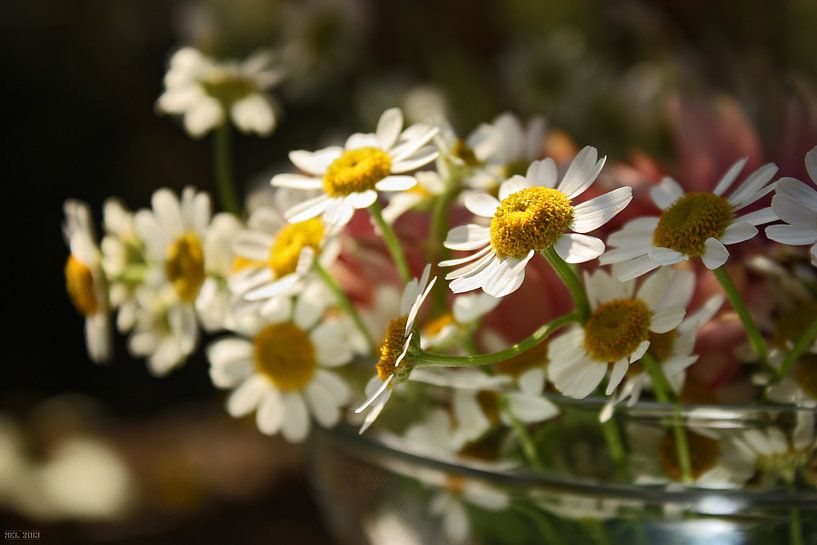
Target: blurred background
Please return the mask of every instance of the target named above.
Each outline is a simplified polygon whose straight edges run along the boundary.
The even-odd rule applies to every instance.
[[[596,146],[615,161],[620,175],[635,185],[668,172],[694,185],[711,183],[735,158],[750,156],[750,167],[774,160],[784,174],[803,177],[802,155],[817,142],[817,57],[814,53],[817,7],[813,0],[711,2],[703,0],[542,1],[365,0],[5,1],[0,6],[0,29],[8,45],[0,50],[3,78],[3,182],[11,190],[4,208],[4,343],[0,397],[0,530],[37,530],[43,543],[330,543],[301,468],[305,449],[260,435],[252,422],[234,421],[222,411],[222,395],[212,387],[202,353],[164,379],[151,378],[142,361],[130,358],[120,336],[113,365],[95,367],[85,354],[82,323],[65,294],[62,272],[67,253],[60,229],[64,199],[75,196],[88,202],[99,219],[104,198],[116,194],[134,209],[148,205],[151,192],[161,187],[214,189],[209,141],[189,139],[176,120],[154,113],[168,57],[176,48],[189,44],[217,57],[243,57],[261,47],[272,48],[289,70],[287,79],[275,92],[283,111],[277,131],[267,139],[240,135],[235,142],[237,175],[244,187],[267,182],[272,173],[286,169],[288,149],[315,149],[334,135],[371,126],[384,108],[399,104],[413,121],[445,113],[462,136],[502,112],[544,116],[561,143]]]

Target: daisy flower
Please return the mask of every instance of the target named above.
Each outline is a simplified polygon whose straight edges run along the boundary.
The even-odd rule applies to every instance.
[[[698,487],[716,489],[731,489],[743,487],[756,472],[755,459],[750,455],[729,435],[724,432],[702,427],[687,427],[686,432],[687,442],[690,455],[692,484]],[[683,473],[677,459],[677,451],[675,437],[672,431],[639,424],[633,424],[627,427],[628,444],[632,446],[630,466],[639,470],[635,480],[636,484],[663,484],[682,481]]]
[[[685,310],[682,305],[667,305],[673,302],[671,296],[667,299],[664,294],[672,294],[675,288],[669,269],[663,269],[646,278],[636,294],[634,281],[620,282],[600,268],[592,274],[585,274],[585,283],[592,312],[586,322],[551,341],[548,350],[549,365],[548,370],[549,379],[563,395],[581,399],[592,393],[610,372],[605,393],[610,396],[622,381],[631,365],[639,360],[652,345],[651,334],[664,334],[676,328],[684,318]]]
[[[334,369],[351,362],[355,354],[349,339],[353,334],[353,328],[344,315],[326,313],[331,296],[321,283],[312,282],[296,297],[277,298],[275,308],[268,307],[263,317],[259,312],[254,321],[244,321],[239,335],[218,340],[208,347],[211,379],[218,388],[233,389],[226,403],[228,413],[237,419],[256,410],[256,421],[260,432],[270,435],[280,432],[289,442],[301,442],[310,431],[310,415],[323,427],[333,427],[340,421],[342,407],[351,399],[351,390]]]
[[[778,219],[772,208],[768,207],[749,213],[740,212],[771,192],[775,186],[768,184],[778,169],[773,163],[766,164],[751,174],[728,197],[724,196],[746,164],[746,158],[738,161],[726,172],[713,191],[686,193],[674,179],[666,176],[659,185],[651,189],[651,198],[662,211],[661,217],[645,217],[632,220],[620,230],[610,236],[606,242],[615,249],[608,250],[600,259],[601,264],[623,263],[618,272],[620,280],[633,279],[663,265],[670,265],[699,256],[708,269],[718,269],[728,260],[729,253],[725,246],[749,240],[758,233],[756,226]]]
[[[383,409],[390,396],[395,384],[408,378],[412,368],[409,362],[402,365],[411,347],[419,344],[414,326],[420,308],[436,282],[436,277],[429,281],[430,265],[426,265],[420,279],[412,279],[404,289],[400,305],[400,316],[389,322],[380,347],[380,356],[376,366],[376,374],[367,384],[365,389],[366,401],[355,410],[356,415],[369,409],[360,430],[361,434],[371,425]]]
[[[125,208],[118,199],[107,199],[103,206],[103,221],[105,233],[101,243],[102,255],[102,266],[106,276],[109,280],[109,300],[112,308],[117,310],[116,327],[122,333],[130,331],[136,322],[138,307],[135,295],[135,289],[144,279],[146,264],[143,253],[144,247],[135,230],[133,213]]]
[[[379,191],[402,191],[410,189],[417,183],[415,177],[407,174],[435,160],[438,154],[436,148],[427,145],[438,131],[436,127],[420,124],[413,125],[403,130],[403,115],[399,109],[394,108],[386,111],[380,116],[375,134],[353,134],[347,140],[344,147],[330,147],[314,152],[301,150],[290,152],[289,157],[293,164],[306,174],[279,174],[272,178],[272,186],[287,187],[309,191],[322,190],[322,194],[293,207],[285,214],[288,220],[295,224],[321,215],[326,225],[343,226],[351,219],[355,210],[370,207],[377,199]]]
[[[596,178],[604,165],[605,159],[597,160],[596,148],[585,147],[574,159],[560,183],[553,159],[533,162],[528,169],[526,177],[516,176],[504,182],[499,188],[499,200],[486,193],[468,192],[464,195],[465,206],[474,214],[490,220],[490,226],[471,224],[455,227],[448,234],[444,245],[451,250],[477,251],[469,256],[440,262],[441,267],[462,266],[446,275],[454,294],[482,288],[485,293],[501,298],[517,290],[524,279],[526,266],[535,253],[553,248],[560,258],[569,263],[582,263],[598,257],[604,250],[604,244],[600,239],[582,234],[596,229],[606,223],[626,206],[632,198],[631,187],[623,187],[575,206],[571,201],[586,191]]]
[[[483,293],[463,295],[455,298],[451,306],[452,311],[436,318],[422,328],[421,347],[425,349],[430,347],[443,348],[448,346],[460,339],[462,334],[467,334],[478,325],[478,321],[497,307],[501,300]]]
[[[195,302],[207,277],[207,267],[204,244],[210,228],[210,200],[208,195],[188,187],[183,190],[181,201],[169,189],[161,189],[155,192],[152,198],[152,209],[138,211],[134,218],[134,226],[145,246],[145,254],[150,268],[148,285],[156,286],[162,281],[171,287],[176,300],[170,301],[166,294],[162,295],[163,307],[168,304],[169,323],[177,327],[177,332],[182,344],[182,353],[189,354],[193,350],[198,336]]]
[[[66,262],[64,270],[68,295],[77,311],[85,318],[86,347],[90,358],[97,364],[110,360],[112,349],[111,328],[105,276],[102,268],[100,252],[96,242],[90,212],[87,205],[75,200],[69,200],[64,203],[65,221],[63,225],[63,233],[70,250],[70,254]]]
[[[280,207],[265,206],[254,210],[250,216],[247,227],[238,233],[233,243],[235,258],[233,272],[229,278],[230,291],[242,299],[249,301],[267,300],[292,290],[312,268],[316,257],[325,268],[333,262],[339,251],[339,243],[331,239],[321,218],[313,218],[297,223],[287,223]]]
[[[274,102],[267,92],[281,80],[283,73],[272,67],[272,55],[268,52],[257,52],[242,62],[232,60],[220,62],[210,58],[194,48],[186,47],[176,52],[170,60],[170,67],[164,78],[165,90],[157,102],[157,108],[164,113],[182,115],[187,133],[197,138],[224,124],[228,117],[241,132],[266,135],[272,132],[276,123]]]
[[[793,245],[803,245],[812,244],[810,251],[812,265],[817,266],[817,190],[794,178],[782,178],[777,184],[775,195],[772,200],[772,207],[775,213],[786,224],[769,226],[766,230],[767,237],[777,242]],[[817,185],[817,146],[806,154],[805,161],[806,168],[813,183]]]
[[[224,328],[231,312],[231,293],[225,281],[233,269],[234,260],[233,242],[242,227],[241,222],[231,214],[223,212],[215,215],[208,229],[203,244],[205,258],[206,278],[200,289],[195,302],[196,311],[203,328],[210,333]]]

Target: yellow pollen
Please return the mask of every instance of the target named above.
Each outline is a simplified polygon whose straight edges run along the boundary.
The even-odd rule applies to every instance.
[[[548,362],[547,354],[548,346],[548,342],[544,342],[531,349],[511,358],[498,363],[494,366],[497,372],[506,375],[516,378],[531,369],[538,367],[545,367]]]
[[[371,146],[347,151],[331,163],[323,177],[323,184],[325,192],[332,197],[343,196],[362,191],[373,189],[375,184],[390,174],[391,170],[391,158],[387,153],[380,149]]]
[[[537,186],[519,191],[502,200],[491,221],[490,228],[491,244],[499,257],[523,257],[531,250],[541,251],[551,246],[565,231],[573,221],[573,207],[566,195],[556,190]]]
[[[89,316],[95,314],[98,308],[98,302],[95,293],[95,288],[93,274],[91,270],[72,254],[68,258],[64,270],[66,281],[66,289],[71,300],[78,312],[84,316]]]
[[[292,323],[281,323],[267,326],[256,335],[254,342],[254,362],[257,372],[269,380],[276,388],[286,391],[300,390],[309,383],[316,369],[315,348],[308,334]]]
[[[654,233],[653,242],[655,246],[668,248],[692,257],[697,257],[703,255],[705,251],[705,241],[711,237],[720,238],[733,219],[733,209],[726,199],[709,192],[687,193],[680,198],[671,206],[663,212]]]
[[[396,372],[396,361],[402,352],[404,348],[406,338],[405,331],[408,316],[404,315],[392,320],[388,325],[380,349],[380,357],[376,365],[376,372],[381,381],[385,381]]]
[[[649,328],[651,321],[651,311],[644,302],[638,299],[619,299],[605,303],[596,309],[584,326],[585,332],[584,346],[588,354],[595,360],[605,363],[611,363],[630,356],[642,342],[649,338]]]
[[[817,399],[817,355],[811,354],[807,354],[799,358],[794,367],[794,377],[796,382],[803,391],[813,399]]]
[[[715,466],[720,452],[720,448],[717,441],[687,429],[687,439],[689,450],[691,466],[691,475],[696,480],[707,471]],[[659,460],[662,468],[667,475],[677,481],[682,480],[683,474],[677,459],[677,453],[674,435],[666,434],[659,443]]]
[[[166,248],[165,259],[165,275],[174,288],[179,298],[185,302],[191,302],[195,300],[206,276],[204,268],[204,253],[199,237],[195,233],[187,232],[181,236]]]
[[[448,326],[455,323],[454,316],[450,313],[446,313],[427,324],[423,329],[424,336],[430,337],[434,337],[440,334]]]
[[[270,268],[278,278],[295,272],[302,249],[309,246],[317,252],[324,235],[324,226],[320,218],[313,218],[303,222],[285,225],[279,232],[271,249],[268,262]]]

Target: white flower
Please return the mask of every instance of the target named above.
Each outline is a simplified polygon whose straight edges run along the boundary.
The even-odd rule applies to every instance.
[[[101,242],[102,256],[102,266],[109,283],[109,299],[111,306],[117,310],[116,326],[119,331],[123,333],[130,331],[136,322],[138,308],[134,288],[144,280],[145,268],[145,259],[143,253],[143,245],[134,228],[133,213],[128,210],[116,199],[107,199],[103,207],[103,219],[105,234]]]
[[[380,357],[376,365],[376,374],[367,384],[365,389],[366,401],[355,410],[356,415],[369,409],[360,430],[361,434],[371,425],[384,408],[396,383],[407,378],[412,366],[401,365],[411,346],[415,336],[414,323],[421,307],[436,282],[436,276],[429,283],[430,265],[426,265],[420,279],[412,279],[404,289],[400,305],[400,316],[392,320],[387,327],[380,349]]]
[[[221,339],[208,346],[211,378],[216,387],[234,389],[226,404],[228,413],[237,419],[256,410],[256,421],[260,432],[270,435],[280,432],[290,442],[301,442],[310,430],[310,414],[323,427],[333,427],[340,421],[342,407],[351,399],[351,390],[334,369],[353,360],[352,326],[344,315],[325,315],[332,297],[323,285],[315,282],[308,284],[296,298],[277,298],[275,308],[268,307],[264,315],[257,314],[254,321],[243,320],[241,335]]]
[[[225,212],[215,215],[206,234],[204,242],[205,267],[207,276],[201,287],[195,302],[196,311],[203,328],[209,332],[223,329],[229,319],[231,294],[225,281],[231,272],[234,263],[233,242],[241,227],[241,222],[231,214]]]
[[[674,288],[670,269],[659,270],[645,280],[634,297],[635,285],[633,281],[621,282],[599,268],[592,274],[585,274],[585,283],[592,312],[587,322],[561,335],[549,343],[548,354],[549,362],[548,377],[562,394],[576,398],[584,398],[593,392],[610,371],[605,393],[610,396],[621,382],[631,365],[640,359],[650,347],[652,334],[667,333],[679,325],[685,314],[684,306],[676,304],[672,296]]]
[[[741,488],[756,472],[755,460],[743,448],[739,447],[733,437],[722,431],[701,427],[689,426],[685,430],[691,465],[690,470],[691,484],[702,488],[721,489]],[[632,447],[630,466],[638,473],[634,481],[639,484],[663,484],[682,481],[683,475],[678,459],[675,438],[672,430],[639,424],[632,424],[627,427],[629,443]]]
[[[422,330],[421,341],[421,347],[425,349],[430,347],[439,348],[447,347],[461,339],[463,334],[469,334],[474,327],[478,325],[478,321],[493,310],[502,301],[484,293],[462,295],[456,297],[451,305],[452,313],[446,313],[425,325]]]
[[[312,268],[316,258],[324,268],[332,264],[339,251],[339,244],[331,238],[320,218],[314,218],[296,223],[286,224],[281,208],[265,206],[255,209],[249,218],[247,228],[238,233],[233,244],[236,260],[233,273],[229,277],[229,289],[240,298],[249,301],[267,300],[291,292]]]
[[[794,178],[782,178],[777,184],[775,195],[772,200],[772,207],[775,213],[786,224],[769,226],[766,230],[767,237],[777,242],[793,245],[803,245],[812,244],[810,251],[812,264],[817,268],[817,190]],[[806,168],[813,183],[817,185],[817,146],[806,153],[805,162]]]
[[[445,188],[445,182],[437,171],[422,171],[415,174],[417,184],[409,190],[397,193],[392,196],[388,204],[383,210],[383,215],[384,219],[387,223],[392,224],[402,215],[411,209],[432,201],[440,196],[443,192]]]
[[[220,62],[210,58],[194,48],[186,47],[176,52],[170,60],[170,67],[164,79],[165,90],[157,102],[158,109],[166,113],[183,115],[186,130],[191,136],[200,137],[226,122],[228,116],[239,130],[248,133],[252,132],[262,135],[271,133],[276,123],[274,102],[266,92],[282,79],[282,72],[272,67],[272,57],[269,52],[257,52],[242,62],[232,60]]]
[[[628,204],[632,198],[631,187],[623,187],[577,205],[572,205],[572,200],[587,190],[602,169],[605,159],[597,160],[596,148],[586,147],[576,156],[559,185],[556,164],[550,158],[530,164],[526,178],[516,176],[504,182],[499,188],[499,200],[485,193],[467,192],[464,197],[466,207],[475,215],[490,219],[490,226],[472,224],[456,227],[449,232],[445,246],[451,250],[478,251],[466,257],[442,261],[439,266],[463,266],[447,274],[452,292],[459,293],[481,288],[493,297],[503,297],[517,290],[524,280],[525,267],[537,252],[554,248],[559,257],[569,263],[582,263],[598,257],[604,250],[604,244],[600,239],[582,234],[592,231],[605,224]]]
[[[601,264],[623,263],[617,273],[621,280],[633,279],[663,265],[670,265],[695,257],[701,257],[705,266],[710,269],[717,269],[727,261],[729,253],[725,246],[749,240],[759,232],[755,226],[773,221],[778,218],[770,206],[741,216],[741,211],[770,193],[776,186],[768,185],[778,168],[770,163],[753,172],[728,198],[724,196],[746,163],[744,159],[736,162],[725,174],[712,192],[685,193],[674,179],[666,176],[659,185],[651,189],[651,199],[663,211],[660,217],[644,217],[633,220],[608,238],[608,244],[614,248],[606,252],[600,259]]]
[[[149,266],[145,287],[163,292],[154,298],[142,294],[142,298],[150,309],[143,323],[151,323],[156,316],[166,315],[171,328],[181,344],[182,355],[189,355],[195,347],[198,333],[195,303],[207,278],[208,260],[218,259],[217,253],[208,258],[205,254],[205,245],[210,227],[210,200],[207,194],[188,187],[183,190],[181,201],[169,189],[161,189],[155,192],[152,198],[152,210],[141,210],[134,216],[134,226],[145,246],[145,255]],[[172,290],[164,290],[163,285],[169,286]]]
[[[85,327],[86,345],[89,356],[95,363],[101,363],[109,360],[112,352],[111,326],[105,276],[103,271],[100,252],[96,242],[90,212],[86,204],[73,200],[69,200],[64,203],[65,222],[63,226],[63,233],[70,250],[70,254],[64,268],[67,292],[74,306],[85,318]]]
[[[335,146],[312,152],[301,150],[291,152],[289,156],[294,165],[307,174],[279,174],[272,178],[272,185],[280,187],[287,187],[309,191],[322,190],[322,194],[293,207],[287,213],[287,220],[297,223],[320,215],[328,226],[343,226],[351,219],[355,210],[369,207],[378,199],[378,191],[402,191],[410,189],[417,183],[415,177],[407,174],[433,161],[438,155],[436,148],[427,145],[437,132],[436,127],[419,124],[403,129],[403,116],[399,109],[394,108],[386,111],[380,117],[375,134],[353,134],[347,140],[344,147]]]

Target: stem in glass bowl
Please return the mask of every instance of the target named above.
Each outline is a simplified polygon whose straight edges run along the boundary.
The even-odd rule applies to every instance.
[[[574,302],[575,308],[581,322],[585,322],[590,314],[590,305],[585,291],[574,269],[567,263],[556,253],[555,249],[551,246],[542,252],[543,255],[562,281],[569,291]]]
[[[384,219],[382,213],[382,208],[376,199],[369,208],[370,213],[382,235],[385,243],[395,265],[400,275],[403,284],[407,284],[411,279],[411,274],[403,250],[397,237],[394,231],[388,223]]]
[[[222,205],[227,212],[240,217],[241,212],[237,195],[232,171],[231,150],[231,141],[230,124],[226,122],[217,127],[213,136],[214,166],[219,194]]]
[[[648,351],[642,358],[651,379],[655,396],[661,403],[674,404],[673,421],[672,425],[675,444],[677,462],[681,471],[683,483],[688,484],[693,483],[691,458],[687,434],[678,402],[659,364]]]
[[[578,320],[576,313],[570,313],[554,319],[540,327],[529,337],[504,350],[488,354],[464,356],[454,356],[439,354],[435,354],[423,351],[415,358],[417,367],[469,367],[493,364],[504,361],[534,348],[559,329]]]
[[[733,308],[738,315],[746,331],[747,336],[754,349],[760,362],[765,365],[768,359],[766,344],[753,319],[747,307],[743,298],[737,289],[724,265],[712,271],[724,290]]]

